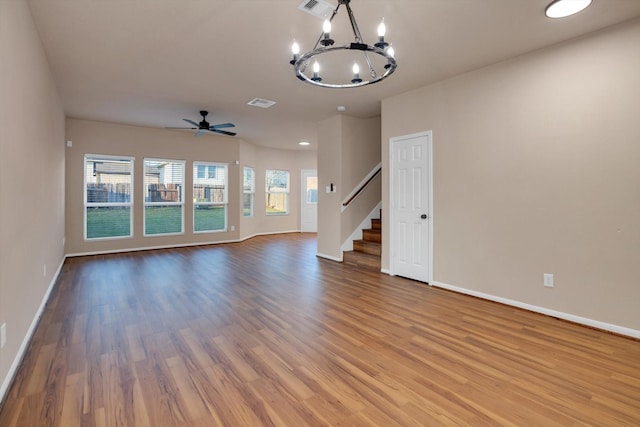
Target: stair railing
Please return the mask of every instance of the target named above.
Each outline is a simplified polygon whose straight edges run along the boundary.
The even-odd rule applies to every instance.
[[[355,200],[362,192],[374,179],[377,175],[381,173],[381,163],[380,163],[374,167],[374,168],[352,192],[350,193],[342,204],[342,210],[344,211],[354,199]]]

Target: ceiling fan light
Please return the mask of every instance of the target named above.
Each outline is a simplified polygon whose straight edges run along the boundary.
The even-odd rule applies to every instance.
[[[547,6],[545,10],[545,15],[550,18],[562,18],[570,16],[579,12],[583,10],[591,4],[593,0],[555,0]]]

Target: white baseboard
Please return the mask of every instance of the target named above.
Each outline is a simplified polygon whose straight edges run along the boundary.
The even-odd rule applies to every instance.
[[[0,407],[11,384],[23,359],[34,332],[43,313],[45,307],[49,300],[51,293],[60,273],[66,258],[66,255],[60,263],[45,293],[38,309],[21,344],[5,378],[0,387]]]
[[[437,287],[472,296],[520,308],[534,312],[595,328],[634,338],[640,339],[640,330],[636,330],[587,318],[521,302],[500,297],[447,284],[434,281],[429,284]]]
[[[335,257],[330,255],[319,253],[317,253],[316,256],[338,262],[342,262],[344,260],[341,258]]]
[[[289,230],[281,231],[267,232],[255,233],[248,236],[243,237],[240,239],[233,241],[235,242],[239,242],[247,240],[253,238],[253,237],[271,235],[285,234],[296,233],[302,233],[302,231],[298,229],[299,230]],[[216,243],[212,243],[210,244],[214,244]]]
[[[222,240],[207,242],[197,242],[182,244],[161,245],[129,248],[115,249],[99,251],[94,251],[74,253],[66,254],[66,257],[73,257],[97,255],[121,253],[142,251],[188,247],[213,245],[217,244],[236,243],[244,241],[257,236],[266,235],[286,234],[291,233],[299,233],[301,230],[288,230],[286,231],[281,231],[261,233],[257,233],[244,237],[238,239]]]
[[[382,267],[381,272],[388,275],[392,275],[390,270],[385,268],[383,268]]]

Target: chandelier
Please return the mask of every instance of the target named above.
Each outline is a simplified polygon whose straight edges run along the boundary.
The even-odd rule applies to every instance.
[[[322,32],[312,51],[300,54],[300,46],[294,41],[292,48],[293,57],[290,63],[293,67],[296,75],[300,80],[320,87],[337,88],[350,88],[363,86],[379,82],[393,73],[397,67],[393,47],[385,41],[386,27],[383,20],[378,27],[378,41],[373,46],[364,42],[350,6],[350,0],[338,0],[338,5],[332,13],[330,18],[324,21]],[[331,37],[331,23],[343,4],[346,9],[355,41],[342,45],[337,45]],[[319,59],[322,55],[325,59],[332,55],[334,61],[342,57],[342,64],[345,72],[333,70],[332,81],[323,80]],[[366,65],[369,74],[361,76],[360,71],[360,65],[363,61]],[[339,51],[348,52],[350,55],[336,55]],[[345,58],[349,61],[348,65],[344,65]],[[351,74],[347,67],[351,65]],[[357,62],[359,57],[361,62]]]

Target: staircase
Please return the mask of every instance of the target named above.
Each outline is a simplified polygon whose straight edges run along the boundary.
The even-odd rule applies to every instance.
[[[347,251],[343,253],[343,262],[348,265],[377,271],[381,271],[381,219],[371,219],[371,229],[362,229],[363,239],[353,241],[353,251]]]

